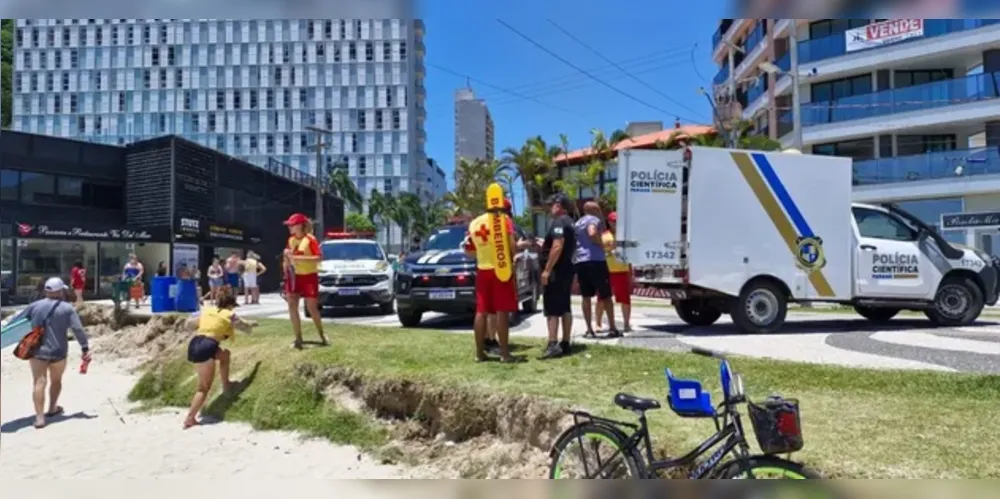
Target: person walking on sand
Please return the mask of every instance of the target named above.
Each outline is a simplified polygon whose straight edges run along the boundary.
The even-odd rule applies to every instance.
[[[66,368],[66,361],[68,354],[68,331],[72,330],[75,338],[82,350],[84,361],[89,362],[91,358],[87,336],[75,307],[65,300],[68,296],[68,288],[60,278],[52,277],[45,281],[44,288],[45,297],[30,304],[20,312],[10,319],[12,323],[25,317],[29,319],[33,328],[38,327],[44,328],[42,339],[32,357],[28,360],[33,380],[32,396],[35,414],[34,428],[41,429],[47,424],[47,419],[63,414],[65,410],[57,404],[62,391],[62,381]],[[46,412],[46,386],[48,390],[48,409]]]
[[[617,246],[615,236],[617,217],[616,212],[612,212],[607,215],[608,229],[602,234],[602,242],[604,247],[610,278],[610,283],[614,301],[620,305],[623,318],[623,332],[628,333],[632,332],[630,324],[631,310],[632,275],[630,265],[620,260],[615,252]],[[600,331],[602,323],[603,308],[598,307],[596,313],[596,327]]]
[[[265,265],[260,261],[260,257],[252,251],[248,251],[247,258],[243,263],[244,271],[243,275],[244,293],[244,304],[259,304],[260,292],[258,282],[258,278],[265,273],[267,269]]]
[[[70,278],[72,290],[74,294],[74,301],[80,304],[83,300],[83,295],[85,288],[87,271],[82,262],[78,260],[74,264],[71,270],[71,274]]]
[[[286,301],[295,338],[293,345],[295,349],[301,349],[303,345],[300,311],[300,299],[304,299],[306,305],[320,338],[321,344],[325,346],[328,342],[324,332],[321,313],[318,303],[319,278],[318,273],[321,256],[319,242],[313,234],[312,222],[303,214],[295,213],[284,222],[290,233],[284,253],[288,264],[287,270],[291,282],[286,284]]]
[[[197,320],[197,333],[189,342],[187,355],[188,361],[194,364],[198,382],[195,395],[193,396],[189,412],[183,423],[183,428],[187,429],[198,424],[197,416],[205,404],[213,383],[216,365],[218,362],[219,376],[224,392],[230,390],[232,383],[230,376],[231,354],[229,350],[220,346],[222,342],[233,338],[236,329],[250,334],[256,322],[243,319],[236,315],[235,310],[238,306],[237,297],[227,294],[219,299],[217,306],[204,308],[189,319],[189,323]]]
[[[122,277],[129,283],[129,298],[134,301],[136,308],[138,308],[145,297],[145,291],[143,281],[144,267],[135,254],[130,254],[128,262],[124,265]]]

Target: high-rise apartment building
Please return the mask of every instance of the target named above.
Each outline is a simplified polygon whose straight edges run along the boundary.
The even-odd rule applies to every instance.
[[[866,202],[894,202],[940,230],[944,238],[1000,255],[1000,80],[1000,19],[723,19],[713,38],[713,58],[720,68],[714,80],[717,100],[724,103],[731,95],[745,120],[754,120],[756,131],[781,141],[784,147],[801,147],[803,152],[851,157],[854,161],[855,200]],[[893,220],[885,220],[878,230],[891,231]],[[792,82],[797,72],[798,92]]]
[[[175,134],[262,166],[274,160],[313,174],[344,162],[360,191],[409,192],[425,158],[424,22],[397,19],[245,20],[120,19],[23,19],[16,22],[14,58],[13,129],[119,145],[164,134]],[[311,125],[329,130],[322,168],[317,168],[313,133],[305,129]]]
[[[417,185],[416,192],[424,202],[430,203],[435,200],[444,198],[448,191],[446,175],[443,170],[434,159],[428,158],[424,166],[421,171]]]
[[[460,159],[474,159],[493,160],[495,156],[494,131],[494,125],[488,108],[484,100],[476,98],[472,89],[467,87],[456,90],[455,95],[455,166],[459,163]]]

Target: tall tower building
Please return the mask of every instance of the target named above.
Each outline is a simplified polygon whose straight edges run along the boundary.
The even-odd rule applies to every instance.
[[[425,158],[424,22],[417,20],[386,19],[240,20],[146,19],[21,19],[16,21],[12,129],[117,145],[165,134],[175,134],[262,166],[278,161],[313,175],[345,163],[359,190],[366,195],[373,189],[391,193],[410,192]],[[311,124],[330,131],[321,166],[310,148],[317,138],[305,128]]]
[[[456,90],[455,95],[455,159],[456,171],[460,159],[474,159],[493,160],[495,156],[494,133],[494,125],[488,108],[484,100],[476,98],[472,88],[468,87]]]

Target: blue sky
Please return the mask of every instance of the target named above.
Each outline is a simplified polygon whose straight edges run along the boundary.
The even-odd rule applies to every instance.
[[[465,79],[434,67],[439,66],[471,77],[477,95],[485,98],[495,121],[497,156],[505,147],[521,145],[529,136],[539,135],[556,144],[560,133],[568,134],[571,147],[588,146],[590,129],[598,128],[611,131],[631,121],[660,120],[671,127],[676,115],[684,121],[711,123],[711,110],[705,98],[697,93],[698,86],[708,87],[715,73],[710,54],[711,37],[726,8],[719,1],[693,3],[638,0],[615,2],[588,0],[565,0],[482,2],[451,0],[430,0],[423,3],[420,15],[426,23],[427,153],[452,177],[454,148],[453,92],[465,84]],[[649,105],[641,104],[606,87],[515,34],[498,22],[498,18],[553,52],[596,77]],[[660,92],[655,91],[634,80],[554,27],[549,19]],[[474,80],[535,98],[542,103],[513,96]]]

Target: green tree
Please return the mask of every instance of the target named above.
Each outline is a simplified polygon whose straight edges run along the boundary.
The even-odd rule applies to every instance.
[[[418,236],[424,240],[430,235],[432,231],[446,223],[448,216],[448,207],[447,202],[442,199],[436,199],[431,202],[423,204],[419,210],[414,214],[410,232],[412,236]]]
[[[413,193],[405,192],[397,196],[394,208],[391,213],[390,217],[401,229],[401,243],[405,245],[410,239],[414,224],[414,220],[418,217],[423,208],[419,196]]]
[[[0,21],[0,51],[2,51],[2,59],[0,59],[0,75],[2,75],[0,82],[0,106],[2,106],[2,115],[0,115],[0,128],[10,128],[11,123],[12,109],[13,42],[14,19],[4,19]]]
[[[391,234],[392,214],[396,208],[396,199],[390,194],[384,194],[376,189],[372,189],[367,201],[368,207],[368,218],[376,228],[376,231],[383,229],[385,230],[387,245],[391,244]]]
[[[472,215],[482,213],[485,208],[485,195],[486,189],[491,183],[498,182],[505,185],[509,196],[511,185],[513,181],[510,168],[496,161],[474,160],[461,159],[456,166],[456,176],[457,182],[454,190],[446,195],[445,200],[452,205],[455,215]]]
[[[731,132],[735,137],[736,148],[748,150],[772,151],[781,150],[781,143],[766,136],[752,134],[754,123],[745,119],[733,123]],[[656,147],[660,149],[678,149],[686,145],[708,147],[717,147],[722,148],[727,147],[726,137],[722,134],[710,133],[689,137],[678,131],[672,134],[668,140],[657,143]]]
[[[364,207],[364,200],[362,195],[353,181],[349,176],[346,165],[340,164],[336,164],[329,172],[327,176],[327,192],[343,200],[346,206],[351,208],[355,211],[361,211]]]
[[[367,217],[357,212],[347,213],[345,217],[345,224],[347,231],[354,232],[375,232],[376,228],[375,224]]]

